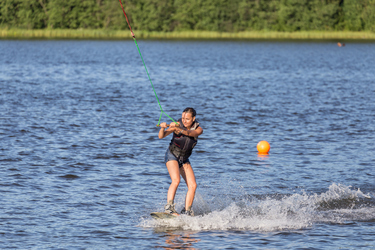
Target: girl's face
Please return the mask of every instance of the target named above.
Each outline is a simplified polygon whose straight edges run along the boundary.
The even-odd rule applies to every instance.
[[[183,112],[182,115],[182,122],[185,127],[189,129],[190,129],[190,128],[195,120],[195,116],[194,118],[191,113]]]

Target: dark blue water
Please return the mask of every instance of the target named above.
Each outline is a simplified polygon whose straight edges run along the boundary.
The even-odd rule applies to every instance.
[[[37,249],[147,249],[153,248],[236,249],[246,248],[267,249],[375,249],[375,102],[375,43],[350,43],[340,49],[335,43],[249,42],[138,41],[141,50],[162,106],[166,113],[178,120],[184,107],[191,106],[197,110],[197,117],[204,131],[190,160],[196,175],[198,188],[193,207],[197,217],[182,217],[169,221],[155,221],[149,215],[150,211],[163,211],[170,180],[163,158],[169,139],[159,140],[157,126],[160,110],[135,45],[132,41],[2,41],[0,47],[0,248]],[[265,139],[271,144],[270,155],[257,155],[256,144]],[[177,211],[182,208],[187,189],[182,182],[176,195]],[[171,122],[164,114],[162,121]]]

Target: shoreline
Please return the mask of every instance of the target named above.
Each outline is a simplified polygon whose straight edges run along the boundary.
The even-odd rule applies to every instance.
[[[227,32],[198,31],[164,32],[154,32],[134,31],[136,39],[154,39],[177,40],[262,40],[310,40],[315,41],[336,40],[340,41],[345,40],[375,41],[375,33],[371,32],[335,31],[311,31],[289,32],[263,31],[255,31],[235,32],[231,33]],[[132,38],[129,30],[123,30],[119,31],[113,30],[103,30],[79,29],[75,30],[65,29],[42,29],[36,30],[14,29],[0,29],[0,39],[83,39],[106,40],[131,40]]]

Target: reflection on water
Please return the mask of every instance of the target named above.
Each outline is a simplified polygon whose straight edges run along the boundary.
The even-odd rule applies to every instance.
[[[165,245],[161,243],[160,244],[160,245],[155,247],[159,248],[163,248],[167,250],[178,249],[187,249],[185,248],[194,249],[199,249],[194,247],[194,243],[196,243],[200,241],[200,239],[195,238],[194,234],[196,234],[194,232],[184,231],[185,232],[174,231],[170,231],[166,230],[162,235],[160,235],[160,239],[164,239],[165,241]],[[157,230],[154,231],[159,233],[158,234],[162,234]]]
[[[264,161],[268,159],[269,158],[269,154],[265,154],[259,153],[258,153],[257,157],[258,155],[258,160],[260,161]]]

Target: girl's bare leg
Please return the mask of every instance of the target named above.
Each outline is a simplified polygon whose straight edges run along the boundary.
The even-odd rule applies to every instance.
[[[167,168],[172,182],[168,190],[167,198],[167,202],[169,203],[173,203],[174,201],[175,195],[180,182],[180,173],[179,166],[177,161],[169,161],[165,164]]]
[[[190,164],[191,163],[185,163],[181,169],[180,168],[181,175],[187,184],[188,190],[186,197],[185,204],[185,208],[186,210],[190,210],[192,206],[194,199],[195,194],[197,186],[195,177],[194,172]]]

